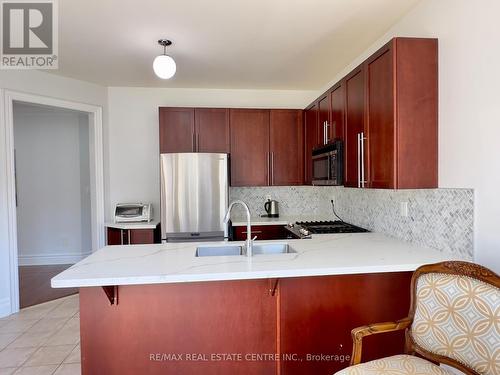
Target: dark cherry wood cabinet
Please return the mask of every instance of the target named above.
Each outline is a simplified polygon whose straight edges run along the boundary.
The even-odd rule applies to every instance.
[[[272,109],[270,112],[270,123],[269,146],[271,155],[270,168],[270,185],[276,186],[281,185],[299,185],[303,183],[304,176],[303,139],[304,134],[303,123],[303,110],[282,109]]]
[[[360,181],[361,175],[361,165],[360,161],[361,155],[360,135],[364,132],[365,97],[364,80],[364,67],[360,66],[345,78],[345,120],[344,143],[344,166],[345,173],[344,186],[349,187],[361,187]]]
[[[328,92],[327,94],[322,97],[318,100],[318,128],[319,142],[318,146],[322,146],[328,144],[331,135],[330,132],[330,96]]]
[[[284,185],[297,185],[302,184],[304,175],[303,140],[303,110],[281,109],[230,109],[231,156],[231,186],[261,186]]]
[[[308,107],[304,112],[304,119],[305,123],[304,128],[305,128],[304,133],[304,164],[305,162],[304,169],[305,171],[304,176],[304,180],[305,184],[312,184],[312,150],[318,145],[319,141],[318,113],[318,107],[317,103],[315,103]]]
[[[313,105],[318,107],[318,130],[320,143],[337,138],[344,139],[345,178],[344,185],[348,187],[403,189],[434,188],[438,185],[438,39],[424,38],[394,38],[315,101]],[[307,118],[314,116],[306,110],[306,121],[305,150],[309,153],[311,139],[307,137],[309,129]],[[306,158],[306,182],[310,181],[310,160]],[[329,113],[327,117],[326,102],[329,97]],[[325,122],[329,115],[329,122],[324,128]]]
[[[366,88],[367,92],[366,125],[367,178],[369,187],[402,189],[415,188],[436,188],[438,184],[438,44],[436,39],[418,38],[394,38],[366,61]]]
[[[122,245],[145,244],[152,244],[161,242],[160,237],[160,229],[159,224],[154,228],[140,229],[123,229],[112,227],[107,226],[107,245]]]
[[[251,232],[252,238],[257,236],[256,240],[273,240],[288,239],[292,239],[296,238],[292,233],[284,228],[284,225],[251,225]],[[243,241],[247,239],[247,230],[246,226],[233,226],[233,241]]]
[[[118,304],[112,306],[101,287],[80,288],[80,312],[82,363],[82,375],[102,374],[238,374],[273,375],[332,374],[349,365],[352,346],[350,333],[353,328],[375,322],[392,321],[406,317],[409,310],[411,272],[384,273],[269,279],[118,286]],[[374,335],[363,339],[363,361],[404,352],[404,333],[400,331],[392,334]],[[219,357],[224,354],[234,354],[238,357]]]
[[[229,110],[222,108],[188,108],[160,107],[159,112],[160,153],[175,152],[212,152],[229,153]]]
[[[160,107],[159,112],[159,137],[160,153],[174,152],[193,152],[195,145],[195,113],[194,108],[184,108]]]
[[[257,375],[276,374],[278,363],[272,356],[260,361],[255,355],[277,352],[276,332],[277,328],[277,296],[270,292],[273,285],[269,280],[214,281],[209,282],[120,286],[118,306],[110,305],[101,287],[80,288],[80,305],[82,364],[82,375],[104,374],[115,375],[160,374],[240,374]]]
[[[296,354],[302,361],[280,361],[281,374],[291,375],[314,374],[332,374],[348,366],[352,348],[351,330],[356,327],[377,322],[394,321],[407,316],[409,309],[411,272],[388,273],[290,278],[279,279],[279,328],[278,337],[281,356]],[[404,331],[389,335],[376,335],[363,340],[363,357],[364,361],[402,353],[404,346]],[[321,354],[330,355],[329,359],[320,359]],[[316,357],[307,360],[308,355]]]
[[[231,165],[231,186],[265,186],[270,184],[270,178],[269,127],[269,111],[262,109],[230,109],[231,156],[230,154]]]
[[[339,139],[344,139],[344,125],[345,103],[345,95],[343,81],[342,81],[333,87],[330,93],[330,123],[328,135],[328,141]]]
[[[229,111],[229,109],[221,108],[195,108],[195,148],[196,152],[230,153]]]

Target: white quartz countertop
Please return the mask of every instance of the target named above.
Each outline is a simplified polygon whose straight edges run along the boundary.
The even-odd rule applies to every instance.
[[[159,221],[151,221],[149,222],[123,222],[119,223],[111,222],[107,222],[104,224],[106,228],[107,227],[119,229],[129,230],[140,229],[155,229],[159,223]]]
[[[272,255],[236,256],[195,257],[196,248],[201,243],[172,243],[152,245],[107,246],[99,250],[52,279],[52,287],[80,287],[169,283],[269,278],[368,273],[407,271],[412,271],[424,264],[453,259],[451,255],[427,248],[413,245],[376,233],[360,233],[356,234],[331,234],[313,235],[312,239],[277,241],[256,241],[260,244],[271,242],[287,242],[297,253]],[[229,244],[227,242],[209,243],[205,242],[201,245]],[[244,244],[241,242],[231,242],[230,244]]]

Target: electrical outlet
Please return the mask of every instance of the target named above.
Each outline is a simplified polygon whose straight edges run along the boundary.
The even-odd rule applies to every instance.
[[[406,202],[400,202],[400,215],[403,217],[408,217],[408,202],[404,201]]]
[[[269,194],[265,196],[265,200],[268,201],[268,200],[272,200],[272,198],[270,194]]]

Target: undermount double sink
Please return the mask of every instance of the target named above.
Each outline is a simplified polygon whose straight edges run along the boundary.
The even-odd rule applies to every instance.
[[[220,256],[241,256],[246,255],[245,247],[241,245],[228,245],[212,246],[209,245],[205,246],[201,246],[197,247],[195,257]],[[296,253],[296,251],[286,243],[278,243],[274,244],[253,244],[253,255],[287,254]]]

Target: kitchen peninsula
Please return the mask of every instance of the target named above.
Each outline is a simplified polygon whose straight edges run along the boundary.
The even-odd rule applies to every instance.
[[[399,241],[377,233],[313,235],[312,239],[279,241],[266,243],[287,243],[292,251],[283,254],[216,256],[196,257],[198,246],[221,246],[229,243],[188,243],[105,247],[52,279],[52,287],[80,287],[82,374],[165,374],[237,374],[330,374],[348,365],[351,348],[350,330],[354,327],[376,321],[396,320],[407,315],[409,304],[409,284],[412,271],[421,265],[450,259],[451,255]],[[400,351],[403,339],[396,334],[390,337],[376,337],[366,343],[366,360]],[[119,331],[120,340],[115,339]]]

